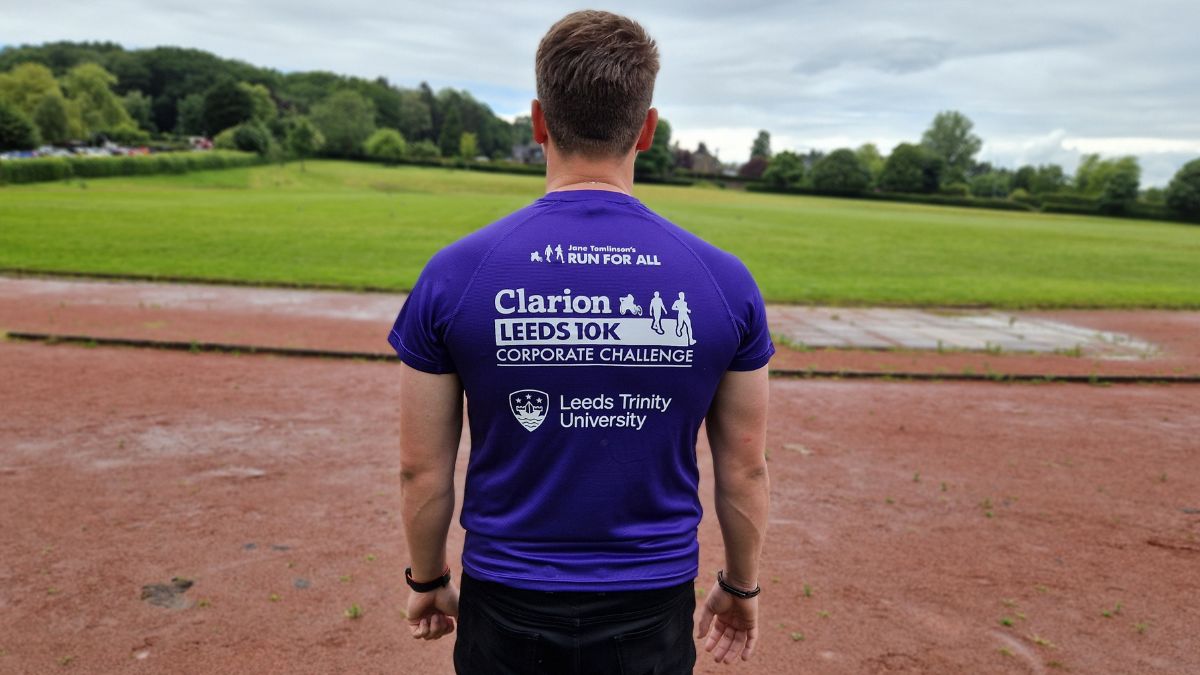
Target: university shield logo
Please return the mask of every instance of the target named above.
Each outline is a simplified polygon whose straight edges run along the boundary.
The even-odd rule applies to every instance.
[[[510,409],[520,424],[530,432],[538,428],[545,419],[549,405],[548,395],[544,392],[532,389],[523,389],[510,393],[509,398]]]

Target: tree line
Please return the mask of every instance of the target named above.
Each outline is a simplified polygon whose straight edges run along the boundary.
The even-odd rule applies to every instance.
[[[1140,189],[1141,170],[1136,156],[1103,157],[1098,154],[1084,154],[1072,175],[1058,164],[1026,165],[1014,170],[976,161],[983,142],[973,131],[973,122],[959,111],[944,111],[937,114],[918,142],[900,143],[885,157],[873,143],[827,152],[772,152],[769,131],[760,131],[751,146],[750,160],[738,168],[739,175],[773,190],[848,195],[883,193],[902,195],[926,195],[969,200],[1005,200],[1052,210],[1117,215],[1170,216],[1200,220],[1200,159],[1189,162],[1179,170],[1167,188]],[[690,153],[675,146],[675,157],[688,162]]]
[[[373,148],[383,158],[489,157],[507,158],[514,144],[532,135],[527,123],[511,125],[465,91],[445,88],[436,92],[425,82],[414,88],[399,87],[382,77],[367,79],[319,71],[286,73],[216,56],[202,50],[173,47],[128,50],[115,43],[58,42],[5,49],[0,55],[0,149],[30,149],[44,143],[115,141],[121,143],[139,143],[179,136],[214,136],[218,146],[259,152],[286,151],[350,158],[368,155]]]

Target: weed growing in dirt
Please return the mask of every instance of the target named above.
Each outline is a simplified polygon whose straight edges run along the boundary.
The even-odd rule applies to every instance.
[[[55,587],[51,587],[46,590],[47,594],[52,596],[57,595],[61,593],[61,589]]]
[[[830,617],[830,613],[828,611],[822,610],[818,612],[818,616],[821,618],[828,618]]]
[[[800,642],[805,640],[805,635],[800,632],[792,632],[790,636],[793,641]]]
[[[211,603],[209,599],[203,598],[197,601],[197,607],[202,608],[206,608],[211,607]]]
[[[1001,647],[997,649],[1000,654],[1007,657],[1011,657],[1015,656],[1013,651],[1007,647]]]
[[[913,479],[912,479],[914,483],[920,483],[921,481],[921,475],[919,471],[913,474]]]
[[[940,488],[941,492],[947,492],[948,490],[948,484],[944,481],[940,483]]]
[[[895,503],[894,499],[890,497],[886,497],[885,499],[885,503],[889,505],[894,505]]]
[[[1065,669],[1066,667],[1064,663],[1056,660],[1047,661],[1046,665],[1048,668],[1055,669]]]
[[[350,583],[352,579],[352,576],[348,574],[344,575],[341,575],[338,580],[342,583]]]
[[[1144,634],[1148,628],[1148,624],[1145,622],[1139,622],[1132,625],[1139,634]]]
[[[1014,624],[1014,620],[1010,617],[1005,616],[998,620],[1000,624],[1006,627],[1012,627]]]
[[[1050,649],[1057,648],[1051,641],[1031,632],[1028,637],[1034,644]]]
[[[1036,584],[1034,587],[1035,591],[1043,594],[1048,592],[1049,590],[1047,586],[1040,584]]]
[[[368,562],[372,562],[376,560],[376,556],[373,554],[367,554],[364,559]]]
[[[1113,608],[1101,611],[1101,615],[1106,618],[1112,618],[1121,612],[1122,606],[1122,602],[1117,602]]]
[[[991,498],[986,498],[980,502],[980,506],[984,511],[985,517],[989,518],[993,518],[993,504]]]
[[[803,589],[803,593],[806,598],[811,598],[813,595],[813,591],[812,587],[808,584],[804,584]]]
[[[62,666],[68,666],[77,658],[73,655],[66,655],[58,658],[58,663]]]
[[[269,601],[274,603],[276,602],[280,602],[282,599],[280,595],[275,593],[271,593],[269,597]]]
[[[1002,603],[1005,607],[1010,608],[1014,608],[1017,604],[1014,599],[1002,599]]]
[[[353,603],[349,608],[344,611],[344,615],[349,619],[354,620],[360,619],[363,615],[363,611],[357,603]]]

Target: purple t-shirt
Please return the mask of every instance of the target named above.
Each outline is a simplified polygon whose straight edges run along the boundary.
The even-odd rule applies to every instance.
[[[694,579],[698,568],[697,526],[701,519],[695,446],[698,432],[725,371],[761,369],[774,353],[761,296],[747,268],[737,259],[663,219],[632,196],[605,190],[557,191],[443,249],[428,262],[388,337],[405,364],[428,373],[457,373],[466,391],[471,447],[461,519],[466,534],[462,566],[474,577],[519,588],[542,590],[633,590],[665,587]]]

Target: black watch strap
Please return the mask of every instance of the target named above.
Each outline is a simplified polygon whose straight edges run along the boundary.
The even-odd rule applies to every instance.
[[[414,591],[420,593],[424,593],[431,592],[444,587],[450,583],[451,579],[451,573],[448,566],[443,575],[435,580],[424,582],[418,582],[413,579],[411,567],[405,569],[405,579],[408,586]]]
[[[753,590],[749,591],[743,590],[733,586],[725,580],[723,570],[718,570],[717,577],[719,586],[726,592],[741,599],[748,599],[753,598],[761,593],[761,586],[756,586]]]

